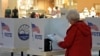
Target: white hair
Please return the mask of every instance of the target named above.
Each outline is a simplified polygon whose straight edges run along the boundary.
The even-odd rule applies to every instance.
[[[79,21],[80,19],[80,17],[78,11],[74,9],[70,9],[72,10],[68,10],[67,17],[68,21],[69,20]]]

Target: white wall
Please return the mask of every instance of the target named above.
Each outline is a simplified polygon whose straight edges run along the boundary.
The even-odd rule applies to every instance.
[[[8,6],[8,0],[0,0],[0,17],[4,17],[5,13],[5,10]]]
[[[8,5],[10,9],[15,9],[13,8],[17,7],[17,1],[19,0],[8,0]]]
[[[17,0],[0,0],[0,17],[4,17],[5,13],[5,9],[8,7],[11,9],[15,8],[15,5],[17,8]]]
[[[2,0],[0,0],[0,17],[2,17]]]

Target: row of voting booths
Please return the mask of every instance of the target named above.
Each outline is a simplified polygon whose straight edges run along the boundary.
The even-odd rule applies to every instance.
[[[38,55],[42,55],[46,56],[43,54],[45,53],[44,48],[44,39],[49,37],[46,36],[49,34],[50,34],[54,33],[62,37],[63,39],[66,33],[66,31],[70,25],[66,19],[59,19],[61,18],[57,19],[59,18],[55,19],[33,19],[29,18],[23,19],[17,19],[7,18],[5,19],[1,18],[0,21],[0,48],[2,51],[13,52],[21,52],[21,51],[25,52],[29,54]],[[93,42],[93,50],[98,50],[99,52],[100,48],[100,24],[99,26],[100,22],[100,18],[86,18],[86,20],[84,20],[87,24],[88,25],[91,27]],[[52,46],[54,51],[55,50],[64,50],[59,47],[58,46],[56,41],[53,41]]]
[[[7,18],[5,19],[1,18],[0,21],[0,49],[2,49],[2,51],[11,52],[22,52],[20,51],[26,52],[30,54],[39,55],[44,55],[44,39],[47,38],[47,35],[53,33],[57,33],[63,36],[64,34],[65,36],[64,32],[66,32],[65,30],[66,30],[67,25],[63,27],[63,24],[67,24],[67,23],[66,19],[62,20],[58,19],[51,20],[53,19],[28,19],[30,18],[24,19],[17,19]],[[56,42],[53,41],[53,45],[52,43],[53,49],[62,49],[58,47]],[[61,27],[65,28],[65,29],[61,31],[63,32],[62,34],[60,31],[57,30],[63,29]],[[60,21],[60,25],[59,23]],[[54,23],[51,23],[52,22]]]

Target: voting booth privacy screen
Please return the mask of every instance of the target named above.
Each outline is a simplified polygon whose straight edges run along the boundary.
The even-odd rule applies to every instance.
[[[92,46],[93,44],[93,49],[95,49],[100,50],[96,48],[100,48],[100,18],[96,17],[94,18],[86,18],[85,22],[86,22],[88,26],[90,26],[92,34],[92,44],[93,42]]]
[[[70,25],[66,19],[67,18],[60,19],[62,18],[58,18],[54,19],[51,19],[50,22],[50,34],[56,34],[60,36],[62,38],[64,38],[65,34],[66,36],[66,31]],[[58,46],[56,41],[53,41],[52,46],[53,44],[53,49],[62,49]]]
[[[48,34],[49,30],[49,25],[50,27],[49,22],[49,20],[45,19],[30,19],[29,23],[30,21],[30,35],[31,33],[29,41],[30,41],[29,44],[30,42],[29,46],[30,45],[29,49],[30,47],[29,52],[31,52],[36,55],[38,54],[39,55],[43,54],[41,52],[45,51],[44,50],[44,39],[46,38],[46,34]]]
[[[9,18],[5,19],[0,19],[0,34],[1,32],[0,37],[0,48],[12,49],[12,50],[16,49],[23,50],[23,51],[29,49],[29,36],[30,38],[29,34],[30,36],[29,32],[30,34],[29,28],[29,24],[28,19],[24,20],[25,19],[14,19]]]

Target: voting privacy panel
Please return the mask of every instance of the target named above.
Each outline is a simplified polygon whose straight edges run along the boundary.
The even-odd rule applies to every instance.
[[[1,32],[0,39],[0,46],[1,48],[5,48],[8,49],[9,52],[11,48],[12,50],[17,49],[22,50],[20,49],[25,50],[27,50],[29,47],[29,43],[28,45],[29,41],[28,40],[26,41],[22,41],[21,39],[25,40],[22,36],[22,35],[26,35],[26,37],[27,39],[30,37],[27,37],[29,35],[27,33],[29,32],[26,32],[26,34],[20,34],[24,32],[23,30],[22,32],[22,28],[24,28],[25,29],[26,27],[26,31],[30,31],[29,30],[28,28],[29,28],[28,24],[29,26],[29,23],[27,19],[26,20],[22,19],[20,20],[16,19],[12,19],[8,18],[6,19],[0,19],[0,34]]]
[[[26,52],[34,54],[38,55],[36,54],[40,55],[44,53],[41,52],[44,52],[44,39],[49,37],[46,35],[52,34],[56,34],[60,36],[61,38],[65,38],[64,37],[66,33],[66,31],[70,25],[66,19],[59,19],[61,18],[57,19],[59,18],[55,19],[28,19],[30,18],[26,19],[14,19],[9,18],[5,19],[0,19],[0,48],[2,48],[6,49],[6,51],[12,50],[11,51],[15,50],[20,51],[28,51]],[[93,26],[91,29],[92,29],[91,32],[92,30],[93,43],[93,47],[96,47],[93,49],[96,49],[97,47],[97,50],[99,46],[100,48],[100,40],[99,42],[100,38],[99,39],[100,35],[100,18],[95,18],[97,19],[92,18],[88,18],[84,21],[88,24],[86,25]],[[57,46],[57,42],[55,41],[53,41],[52,45],[54,50],[55,49],[61,49],[61,48]]]

